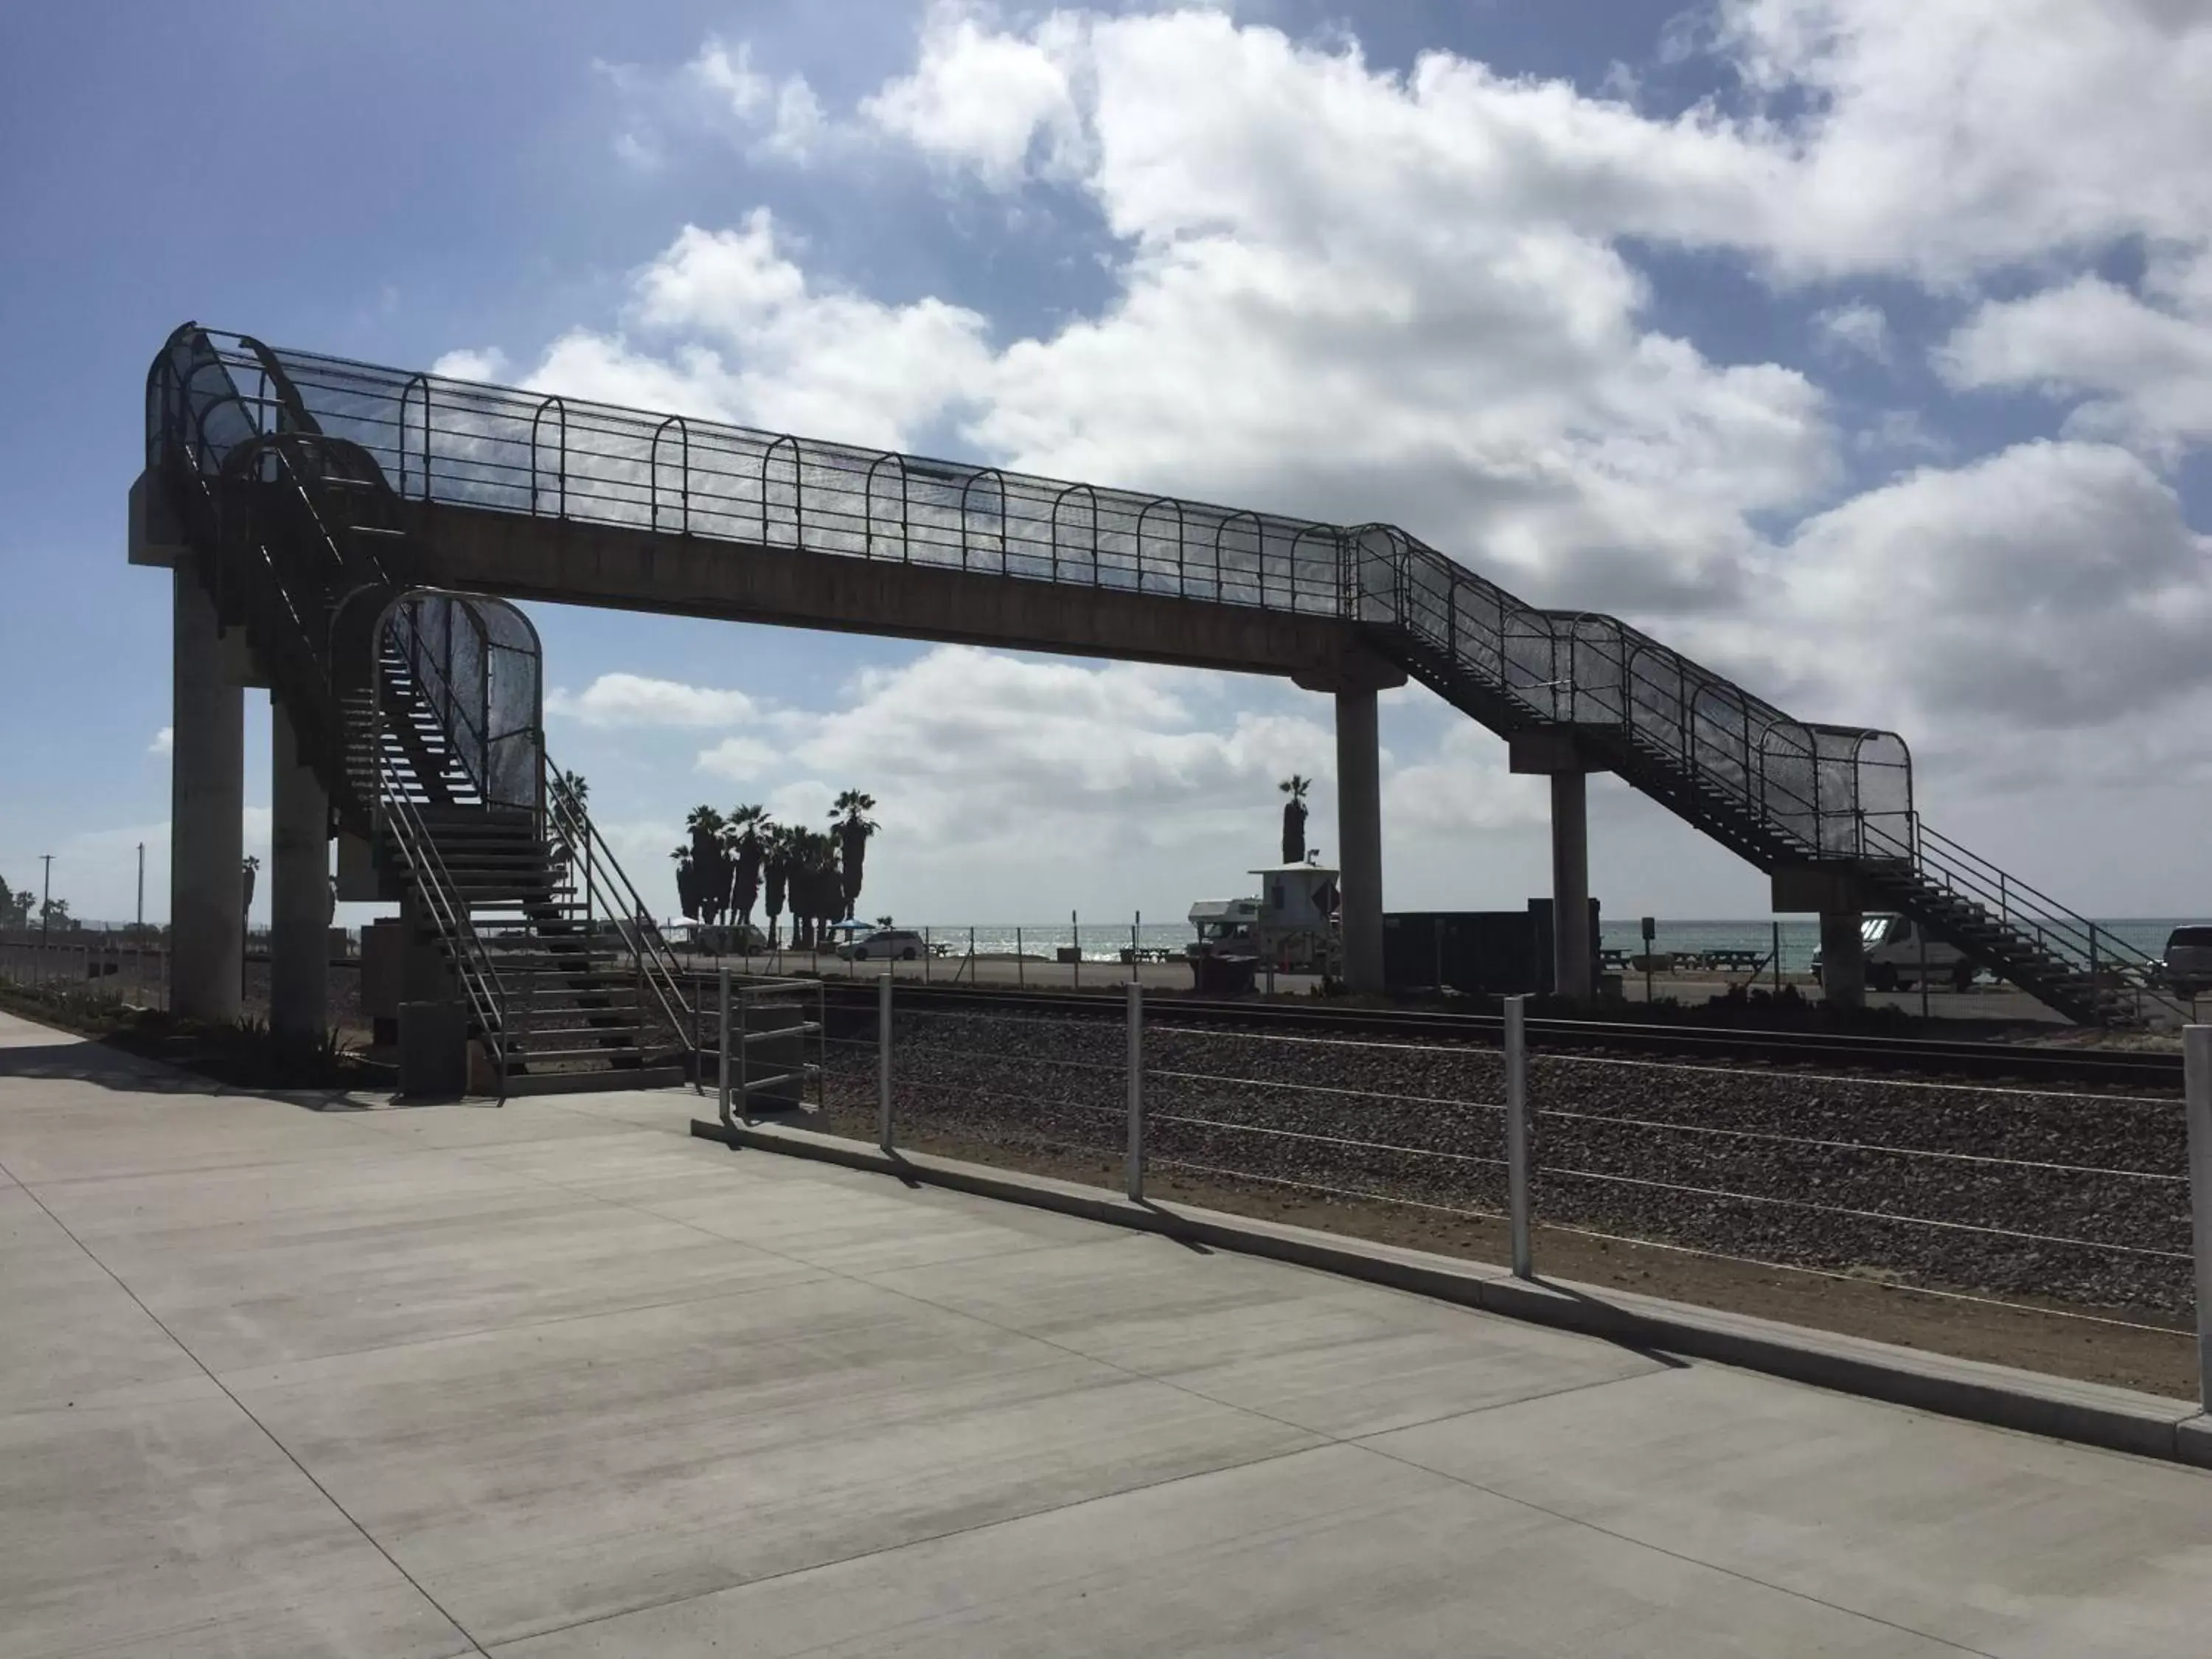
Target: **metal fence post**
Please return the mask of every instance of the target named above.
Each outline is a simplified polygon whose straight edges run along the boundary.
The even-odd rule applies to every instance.
[[[893,1150],[893,974],[887,969],[879,977],[878,1014],[878,1141],[880,1150],[888,1154]]]
[[[2191,1024],[2184,1030],[2185,1091],[2193,1224],[2192,1244],[2194,1258],[2200,1407],[2212,1413],[2212,1025]]]
[[[1530,1170],[1524,995],[1504,998],[1504,1063],[1506,1083],[1506,1127],[1509,1211],[1512,1273],[1524,1280],[1534,1277],[1530,1232]]]
[[[1130,1200],[1143,1200],[1144,1054],[1143,1031],[1143,994],[1141,983],[1133,977],[1127,988],[1127,1057],[1128,1116],[1126,1158],[1126,1193]]]
[[[718,1108],[720,1119],[726,1127],[732,1121],[730,1071],[731,1040],[730,1021],[732,976],[730,969],[726,964],[718,969]]]
[[[752,1022],[749,1017],[749,1000],[760,988],[742,986],[738,988],[736,1001],[737,1022],[734,1036],[738,1074],[733,1091],[738,1117],[745,1127],[750,1127],[750,1045],[748,1041]]]

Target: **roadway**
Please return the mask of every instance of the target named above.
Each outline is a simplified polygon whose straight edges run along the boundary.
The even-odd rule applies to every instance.
[[[389,1109],[378,1099],[242,1096],[0,1016],[0,1659],[51,1655],[707,1656],[1510,1655],[2199,1656],[2212,1612],[2212,1474],[1983,1428],[1542,1328],[1226,1252],[689,1138],[686,1092]]]
[[[796,951],[724,958],[734,970],[762,975],[789,973],[869,979],[890,970],[899,980],[1043,989],[1103,988],[1126,984],[1132,975],[1128,963],[1091,959],[1079,965],[1005,954],[978,954],[971,959],[957,952],[924,962],[840,961],[832,951]],[[1931,1018],[2060,1026],[2070,1022],[2034,998],[2009,986],[1983,983],[1963,994],[1945,987],[1929,988],[1925,1005]],[[1653,976],[1652,1000],[1698,1006],[1728,994],[1732,981],[1711,974],[1679,973]],[[1193,975],[1186,961],[1143,963],[1138,971],[1147,989],[1189,991]],[[1919,990],[1866,993],[1867,1006],[1920,1016],[1923,1004]],[[1287,974],[1277,975],[1278,993],[1303,996],[1320,982],[1312,975]],[[1632,1008],[1646,1005],[1644,976],[1631,974],[1622,981],[1622,1000]],[[1800,975],[1787,981],[1808,1002],[1822,1000],[1820,987]],[[717,958],[686,955],[685,963],[711,973]],[[1761,977],[1753,988],[1771,990],[1771,979]]]

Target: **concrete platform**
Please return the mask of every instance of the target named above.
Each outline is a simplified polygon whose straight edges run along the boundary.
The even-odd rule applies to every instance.
[[[2212,1475],[1936,1418],[1074,1218],[691,1139],[687,1092],[410,1109],[223,1093],[0,1017],[0,1655],[2203,1655],[2212,1621]]]

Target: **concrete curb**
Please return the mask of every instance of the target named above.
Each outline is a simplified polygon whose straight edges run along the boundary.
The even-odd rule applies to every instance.
[[[692,1120],[691,1135],[731,1146],[805,1158],[1291,1263],[1492,1313],[1692,1358],[1704,1359],[1916,1409],[2094,1447],[2212,1468],[2212,1420],[2188,1403],[1626,1293],[1551,1280],[1518,1281],[1504,1268],[1195,1207],[1133,1201],[1114,1192],[918,1153],[885,1153],[867,1144],[779,1126],[726,1128],[720,1121]]]

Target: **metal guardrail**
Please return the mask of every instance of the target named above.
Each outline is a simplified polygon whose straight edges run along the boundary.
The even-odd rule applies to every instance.
[[[1915,820],[1910,847],[1895,846],[1893,856],[1909,860],[1921,879],[1984,911],[2037,947],[2084,975],[2094,987],[2157,1006],[2176,1024],[2193,1018],[2190,1006],[2166,994],[2158,983],[2162,964],[2154,957],[1957,843]]]
[[[376,805],[380,830],[387,834],[408,865],[415,890],[447,952],[482,1039],[490,1045],[497,1074],[500,1099],[507,1096],[509,1046],[514,1036],[505,986],[428,828],[400,780],[393,775],[380,742],[375,747],[373,763],[377,781]]]
[[[540,793],[549,837],[574,876],[580,876],[586,895],[586,927],[596,937],[598,927],[597,902],[604,872],[609,896],[608,921],[629,958],[641,990],[650,990],[676,1046],[690,1053],[695,1078],[698,1054],[696,1025],[697,1011],[682,988],[685,973],[627,874],[589,816],[560,781],[563,775],[540,748],[544,780]]]
[[[1647,1066],[1626,1075],[1614,1063],[1534,1048],[1518,1003],[1508,1003],[1502,1047],[1316,1040],[1188,1028],[1133,985],[1087,1020],[932,1008],[884,975],[871,1004],[829,1012],[833,1131],[1064,1175],[1144,1198],[1156,1176],[1186,1177],[1210,1194],[1246,1188],[1494,1223],[1516,1274],[1536,1277],[1547,1242],[1582,1236],[1844,1281],[1877,1273],[1886,1289],[2186,1340],[2193,1311],[2206,1404],[2212,1407],[2212,1026],[2189,1031],[2187,1101],[1876,1079],[1765,1078],[1766,1099],[1712,1107],[1701,1067]]]

